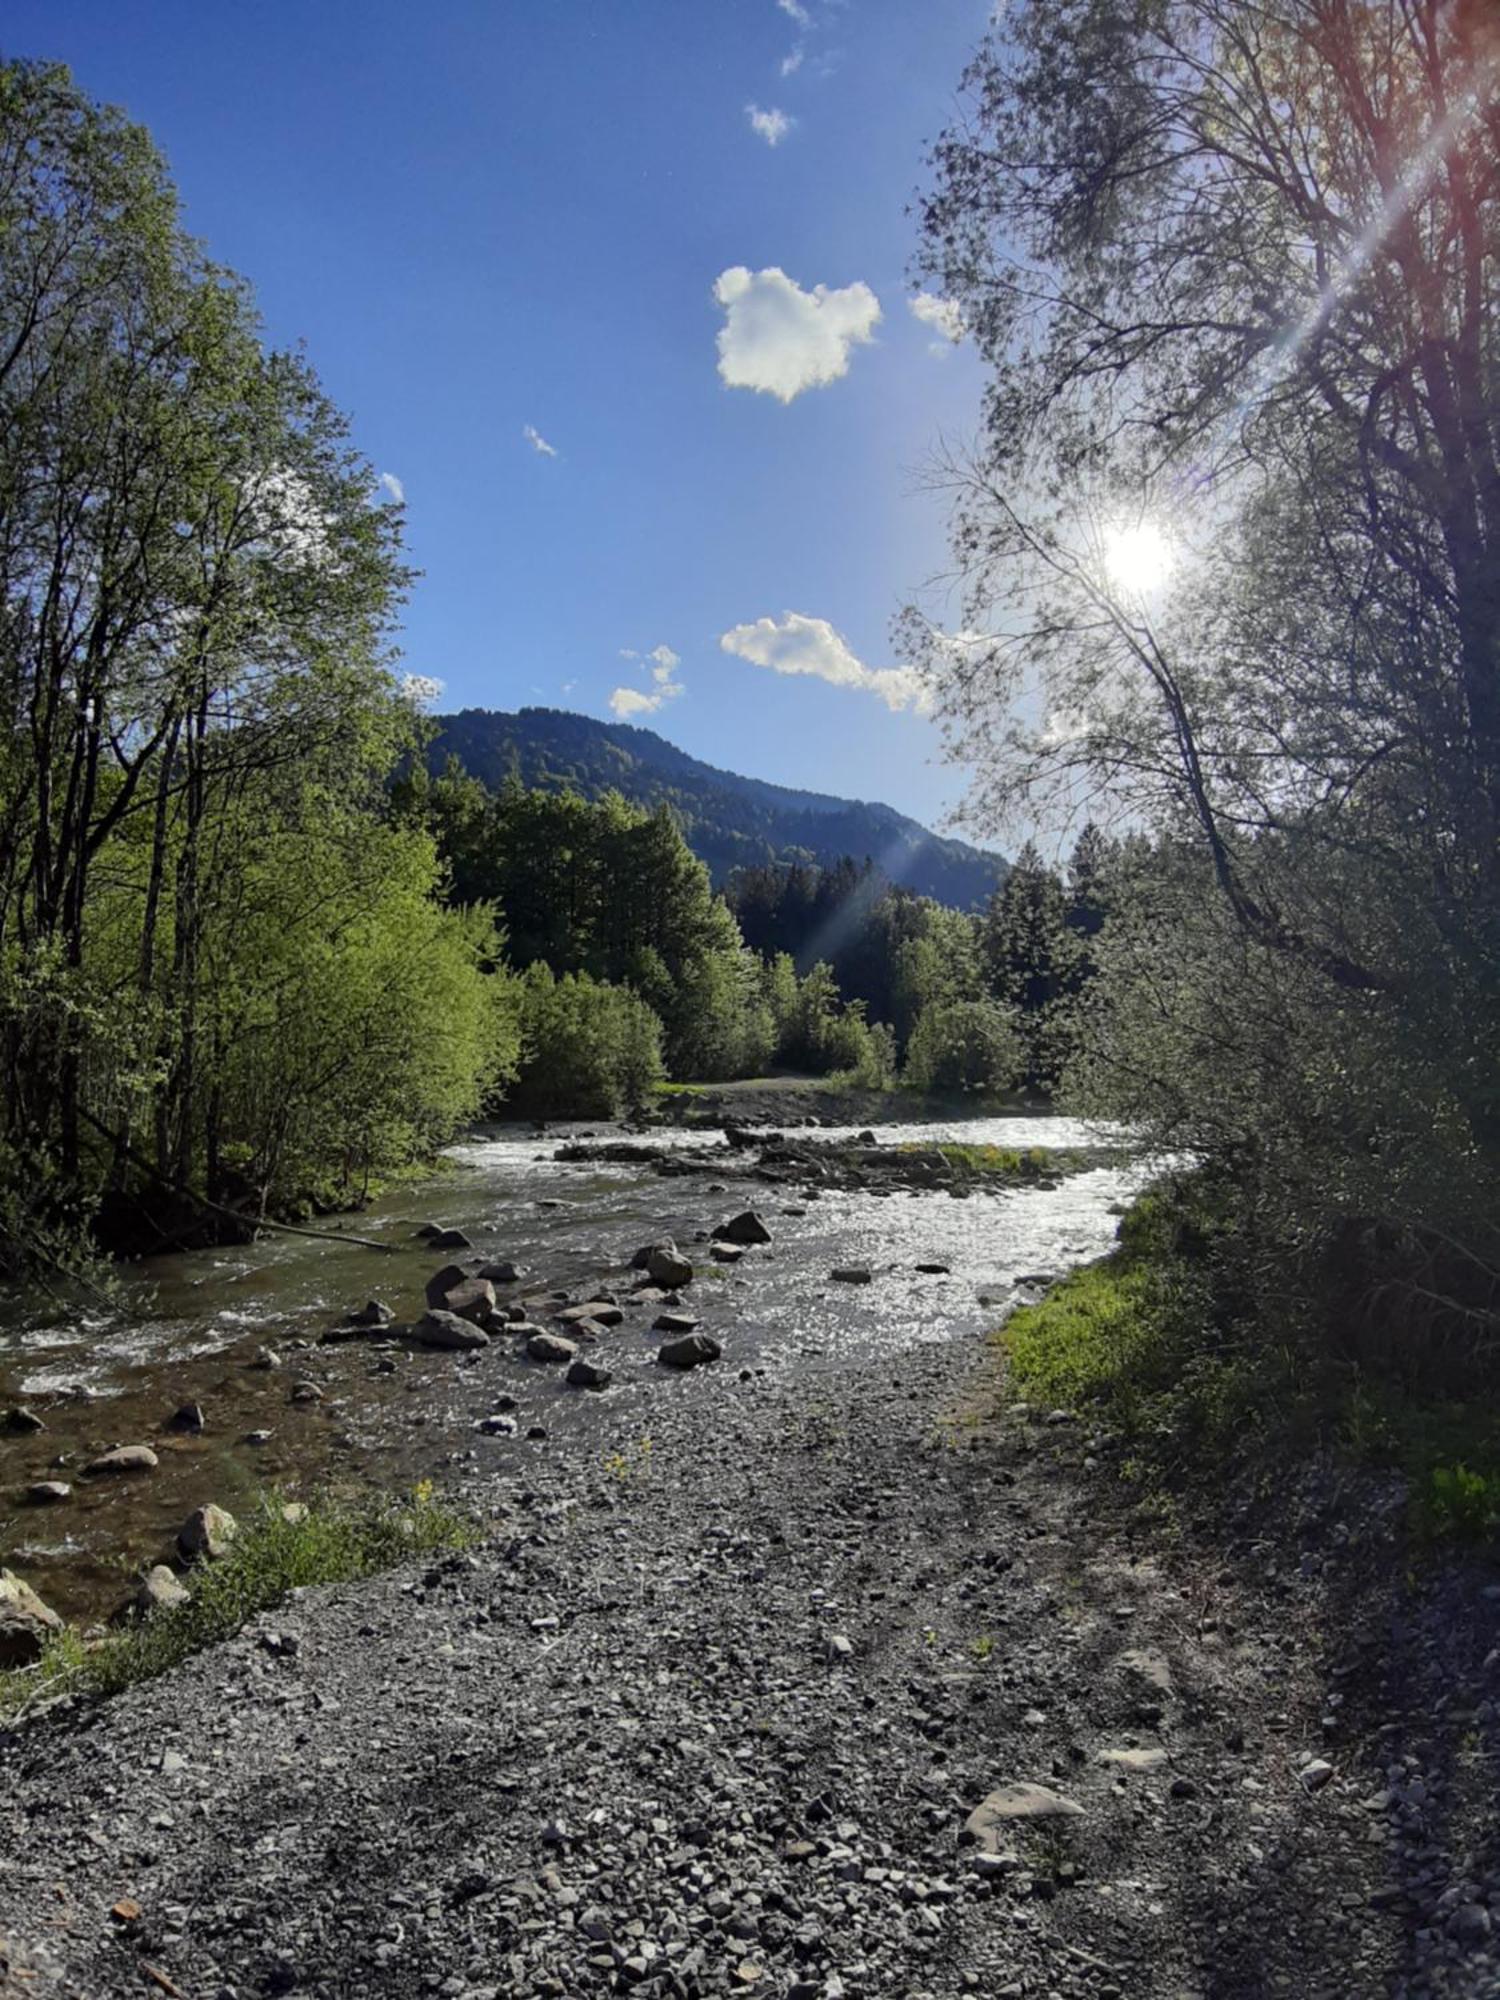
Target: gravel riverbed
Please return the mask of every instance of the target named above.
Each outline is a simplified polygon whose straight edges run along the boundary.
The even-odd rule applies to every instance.
[[[201,2000],[431,1994],[461,2000],[537,1995],[963,1996],[1489,1995],[1500,1989],[1494,1799],[1496,1605],[1468,1573],[1385,1587],[1394,1522],[1368,1510],[1351,1526],[1332,1499],[1273,1540],[1207,1548],[1131,1521],[1077,1424],[994,1411],[990,1360],[973,1343],[914,1344],[868,1365],[810,1365],[787,1382],[722,1364],[673,1381],[653,1407],[649,1448],[638,1424],[523,1452],[487,1484],[484,1546],[357,1586],[305,1594],[227,1643],[99,1709],[41,1717],[0,1749],[0,1991],[91,2000],[155,1992]]]

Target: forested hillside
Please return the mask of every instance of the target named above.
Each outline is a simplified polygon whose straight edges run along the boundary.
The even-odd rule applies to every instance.
[[[716,887],[735,869],[798,861],[831,867],[847,856],[871,861],[890,882],[960,909],[979,908],[1005,876],[1004,858],[956,840],[941,838],[884,804],[844,800],[739,776],[691,757],[652,731],[551,709],[526,707],[515,713],[474,709],[436,718],[436,734],[428,750],[428,765],[435,776],[452,756],[493,790],[512,778],[528,788],[571,790],[591,799],[613,790],[637,804],[673,806],[692,850],[707,864]]]

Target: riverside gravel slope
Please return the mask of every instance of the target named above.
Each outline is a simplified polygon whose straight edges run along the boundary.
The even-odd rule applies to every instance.
[[[1478,1996],[1500,1992],[1500,1872],[1495,1843],[1495,1606],[1471,1575],[1387,1595],[1391,1524],[1366,1510],[1352,1528],[1330,1501],[1282,1537],[1209,1552],[1129,1521],[1077,1425],[987,1415],[989,1357],[959,1343],[913,1348],[880,1365],[812,1367],[782,1386],[723,1364],[670,1383],[650,1435],[525,1447],[486,1491],[490,1536],[480,1549],[351,1587],[307,1594],[169,1676],[90,1711],[43,1716],[0,1747],[0,1993],[88,2000],[164,1992],[194,2000],[432,1994],[462,2000],[538,1995],[963,1996]],[[1012,1781],[1050,1787],[1083,1810],[1004,1828],[988,1861],[964,1837],[971,1810]]]

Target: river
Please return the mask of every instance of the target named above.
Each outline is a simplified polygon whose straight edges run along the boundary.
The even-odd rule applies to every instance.
[[[99,1617],[122,1601],[141,1566],[164,1559],[181,1520],[207,1500],[243,1511],[268,1489],[294,1495],[330,1486],[402,1488],[423,1477],[462,1488],[592,1425],[603,1449],[625,1431],[649,1437],[654,1399],[673,1394],[677,1379],[656,1365],[650,1311],[636,1310],[600,1346],[615,1383],[602,1397],[564,1387],[561,1370],[533,1365],[501,1338],[479,1356],[460,1356],[365,1342],[320,1347],[321,1335],[372,1295],[409,1321],[421,1311],[423,1283],[444,1260],[413,1233],[427,1220],[465,1231],[477,1257],[514,1259],[524,1280],[501,1297],[538,1298],[556,1289],[584,1299],[606,1284],[627,1296],[629,1256],[640,1243],[672,1234],[685,1249],[726,1215],[754,1205],[775,1238],[730,1270],[701,1263],[691,1307],[725,1348],[721,1367],[778,1372],[866,1363],[919,1342],[976,1339],[997,1322],[1027,1276],[1062,1271],[1109,1249],[1119,1209],[1143,1180],[1141,1167],[1101,1166],[1046,1188],[1019,1187],[957,1199],[945,1193],[800,1192],[731,1179],[735,1157],[725,1145],[725,1179],[659,1177],[643,1164],[564,1163],[558,1149],[590,1128],[488,1128],[451,1150],[434,1176],[382,1199],[345,1226],[391,1249],[273,1234],[250,1246],[176,1255],[131,1266],[112,1307],[18,1316],[0,1334],[0,1410],[23,1402],[44,1419],[44,1432],[1,1438],[0,1555],[66,1616]],[[1100,1135],[1075,1121],[1031,1116],[881,1127],[881,1143],[1086,1147]],[[156,1472],[125,1478],[79,1478],[82,1467],[105,1449],[144,1442],[160,1455]],[[479,1436],[473,1426],[506,1395],[517,1400],[515,1438]],[[26,1486],[44,1478],[71,1483],[71,1497],[50,1508],[25,1504]],[[197,1401],[206,1425],[196,1436],[170,1430],[174,1410]],[[835,1266],[868,1265],[874,1281],[856,1288],[828,1280]],[[714,1133],[652,1133],[657,1146],[715,1144]],[[281,1357],[275,1369],[250,1365],[263,1347]],[[300,1382],[318,1390],[318,1400],[290,1400]],[[917,1275],[917,1262],[946,1264],[943,1275]],[[819,1140],[854,1137],[826,1127]]]

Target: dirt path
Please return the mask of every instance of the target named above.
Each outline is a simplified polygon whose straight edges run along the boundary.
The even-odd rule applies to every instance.
[[[1027,1996],[1479,1996],[1500,1992],[1494,1803],[1496,1606],[1465,1578],[1388,1606],[1372,1585],[1341,1601],[1329,1579],[1364,1572],[1383,1528],[1346,1548],[1324,1518],[1301,1556],[1260,1544],[1206,1556],[1120,1518],[1072,1423],[955,1423],[974,1385],[973,1349],[918,1348],[876,1371],[813,1371],[784,1389],[721,1367],[683,1380],[651,1435],[528,1459],[496,1486],[494,1537],[478,1554],[295,1602],[224,1647],[86,1717],[45,1720],[0,1749],[0,1939],[6,1995],[367,1996],[784,1995]],[[1001,1826],[986,1860],[964,1835],[973,1808],[1012,1782],[1048,1787],[1081,1812]]]

